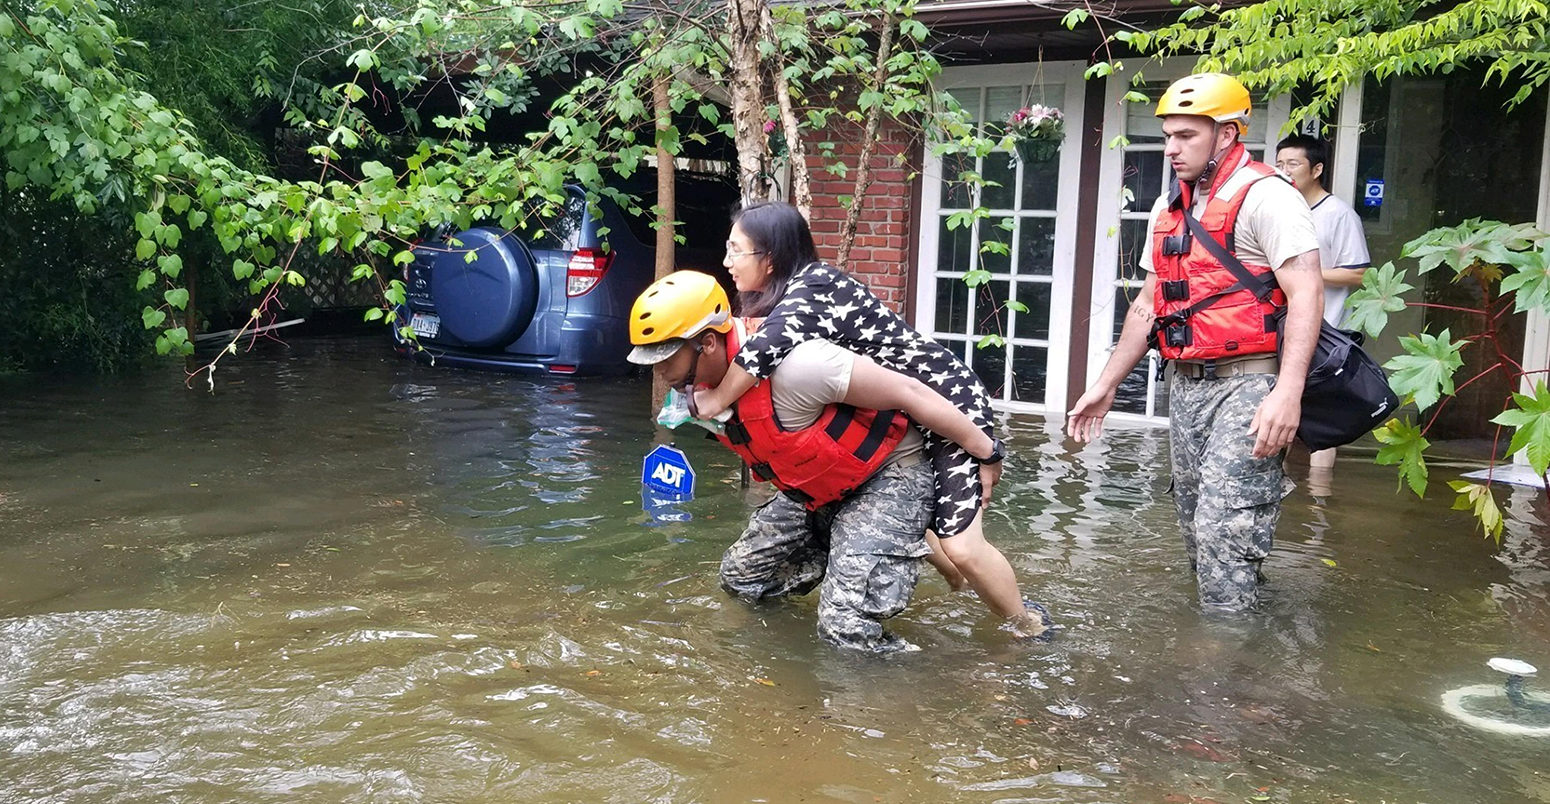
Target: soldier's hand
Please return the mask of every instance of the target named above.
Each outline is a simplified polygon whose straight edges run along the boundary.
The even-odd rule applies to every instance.
[[[1111,408],[1114,398],[1114,392],[1102,390],[1096,387],[1088,389],[1067,414],[1067,433],[1075,440],[1083,443],[1093,441],[1101,435],[1104,418]]]
[[[1271,391],[1258,408],[1248,431],[1257,436],[1252,454],[1253,458],[1264,458],[1275,454],[1290,445],[1296,433],[1300,420],[1300,395],[1277,389]]]

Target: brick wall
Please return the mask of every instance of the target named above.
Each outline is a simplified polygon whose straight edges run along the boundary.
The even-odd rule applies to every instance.
[[[906,158],[905,166],[919,164],[918,148],[911,134],[901,126],[885,121],[879,132],[880,141],[871,161],[873,183],[859,202],[862,209],[846,270],[864,282],[893,309],[904,313],[907,309],[912,232],[911,186],[910,175],[914,168],[900,165],[896,157],[902,153]],[[844,178],[826,172],[824,160],[809,155],[813,200],[811,223],[820,259],[833,261],[839,253],[841,231],[847,212],[839,198],[853,194],[856,163],[862,148],[849,129],[844,138],[836,133],[837,153],[843,157],[851,171]],[[816,151],[817,136],[813,138],[808,150]]]

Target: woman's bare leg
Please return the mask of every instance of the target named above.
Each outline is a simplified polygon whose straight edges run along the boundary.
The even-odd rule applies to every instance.
[[[964,531],[954,536],[939,541],[946,556],[959,571],[992,612],[1009,620],[1019,636],[1035,636],[1046,630],[1039,618],[1028,611],[1025,605],[1012,568],[1003,554],[986,540],[983,533],[982,510]]]
[[[927,529],[926,538],[933,552],[926,559],[944,578],[952,590],[957,591],[962,589],[966,580],[964,576],[946,555],[943,551],[942,544],[933,531]]]

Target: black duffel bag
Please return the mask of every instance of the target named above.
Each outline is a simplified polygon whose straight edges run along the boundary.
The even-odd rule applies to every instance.
[[[1342,330],[1322,321],[1318,341],[1313,352],[1301,401],[1301,418],[1297,435],[1310,450],[1320,450],[1348,444],[1380,425],[1399,408],[1399,399],[1390,386],[1383,370],[1362,347],[1363,335],[1358,332]],[[1278,343],[1284,344],[1284,338],[1278,337]]]
[[[1399,407],[1399,401],[1381,367],[1361,347],[1363,336],[1358,332],[1341,330],[1321,320],[1321,330],[1310,361],[1309,370],[1301,400],[1301,416],[1297,436],[1311,450],[1322,450],[1348,444],[1377,427]],[[1194,308],[1208,306],[1234,290],[1247,289],[1262,301],[1269,301],[1277,283],[1272,271],[1257,277],[1208,233],[1186,209],[1184,217],[1189,230],[1215,258],[1235,276],[1237,284],[1198,304]],[[1284,308],[1277,313],[1278,351],[1284,346]]]

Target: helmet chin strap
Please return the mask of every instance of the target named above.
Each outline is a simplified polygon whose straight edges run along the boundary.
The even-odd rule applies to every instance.
[[[1214,153],[1212,157],[1207,163],[1200,176],[1196,181],[1196,185],[1205,184],[1209,185],[1219,167],[1220,159],[1232,149],[1233,145],[1231,144]],[[1220,131],[1221,123],[1213,120],[1212,140],[1216,139]]]

